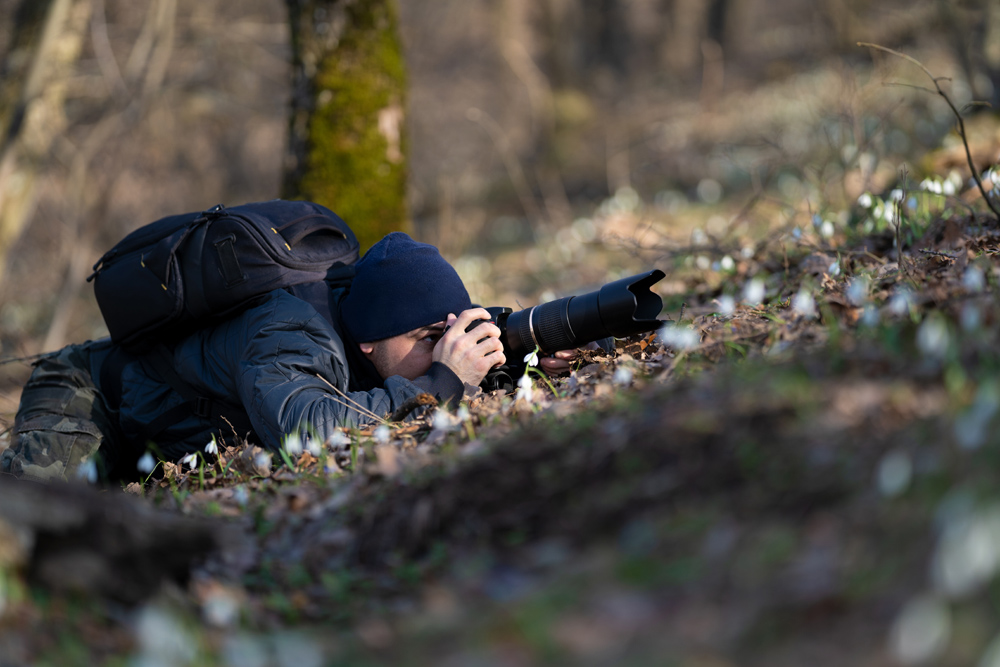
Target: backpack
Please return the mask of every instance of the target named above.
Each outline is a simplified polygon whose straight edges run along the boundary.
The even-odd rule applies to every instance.
[[[131,232],[99,259],[87,281],[94,281],[95,296],[112,340],[129,349],[140,351],[229,317],[272,290],[321,280],[359,259],[359,242],[349,226],[331,210],[312,202],[275,200],[227,208],[220,205],[206,211],[165,217]]]

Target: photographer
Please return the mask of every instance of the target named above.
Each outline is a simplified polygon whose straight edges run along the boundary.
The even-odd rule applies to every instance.
[[[37,480],[74,478],[81,465],[95,457],[103,478],[116,479],[136,477],[136,463],[151,441],[164,459],[175,460],[202,449],[217,434],[231,441],[234,429],[241,437],[251,431],[257,442],[274,452],[280,449],[284,435],[308,426],[323,440],[337,427],[373,422],[371,415],[385,416],[414,396],[427,392],[443,403],[456,404],[467,387],[476,387],[492,367],[505,363],[500,329],[488,321],[466,332],[472,322],[490,317],[486,309],[474,308],[460,277],[433,246],[420,243],[397,231],[373,246],[357,264],[349,287],[318,282],[272,291],[252,306],[220,324],[209,325],[185,337],[170,348],[166,360],[132,356],[108,340],[72,345],[38,362],[23,392],[10,447],[0,455],[0,472]],[[553,375],[567,370],[575,352],[567,351],[542,360],[542,368]],[[178,391],[174,376],[197,393],[196,402],[207,410],[192,411],[192,400]]]

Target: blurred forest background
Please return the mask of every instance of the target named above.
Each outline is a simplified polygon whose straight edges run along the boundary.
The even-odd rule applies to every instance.
[[[510,305],[600,283],[606,272],[635,260],[625,239],[653,221],[683,237],[697,227],[716,237],[752,220],[754,207],[771,206],[785,222],[822,208],[839,211],[841,225],[859,194],[891,184],[900,164],[945,143],[954,120],[940,98],[890,81],[926,84],[912,66],[856,46],[863,40],[905,51],[951,81],[950,90],[958,105],[1000,96],[1000,5],[988,0],[401,0],[396,6],[408,80],[405,118],[408,222],[415,238],[439,245],[467,280],[477,301]],[[0,356],[19,357],[105,334],[86,276],[96,259],[128,231],[164,215],[278,197],[282,193],[291,93],[289,9],[282,0],[54,0],[68,12],[61,34],[46,54],[48,114],[33,137],[28,168],[0,170],[0,190],[32,188],[21,204],[0,204],[0,215],[23,215],[24,227],[0,242]],[[14,74],[32,65],[14,17],[32,2],[0,0],[0,110],[10,107]],[[27,364],[6,364],[1,414],[12,414]],[[601,257],[557,249],[583,242],[602,250]],[[991,150],[978,164],[996,162],[996,133],[977,144]],[[667,262],[648,252],[639,259],[669,269]]]

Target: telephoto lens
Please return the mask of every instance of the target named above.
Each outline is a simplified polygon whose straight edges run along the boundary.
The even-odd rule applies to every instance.
[[[663,324],[657,318],[662,309],[662,299],[649,289],[666,275],[663,271],[657,269],[606,284],[598,290],[583,295],[566,297],[515,312],[497,313],[494,319],[500,328],[505,357],[516,360],[537,348],[543,353],[576,348],[610,336],[622,337],[655,330]]]

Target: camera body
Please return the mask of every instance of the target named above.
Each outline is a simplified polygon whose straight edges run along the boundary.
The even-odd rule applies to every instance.
[[[480,385],[485,392],[500,389],[510,391],[525,370],[523,358],[536,349],[542,354],[571,349],[610,337],[617,338],[655,330],[663,324],[657,317],[662,309],[662,299],[649,289],[666,275],[663,271],[656,269],[606,284],[598,290],[582,295],[562,298],[518,311],[505,307],[488,307],[492,322],[501,330],[500,338],[507,363],[491,370]],[[466,327],[468,331],[487,320],[479,320]]]

